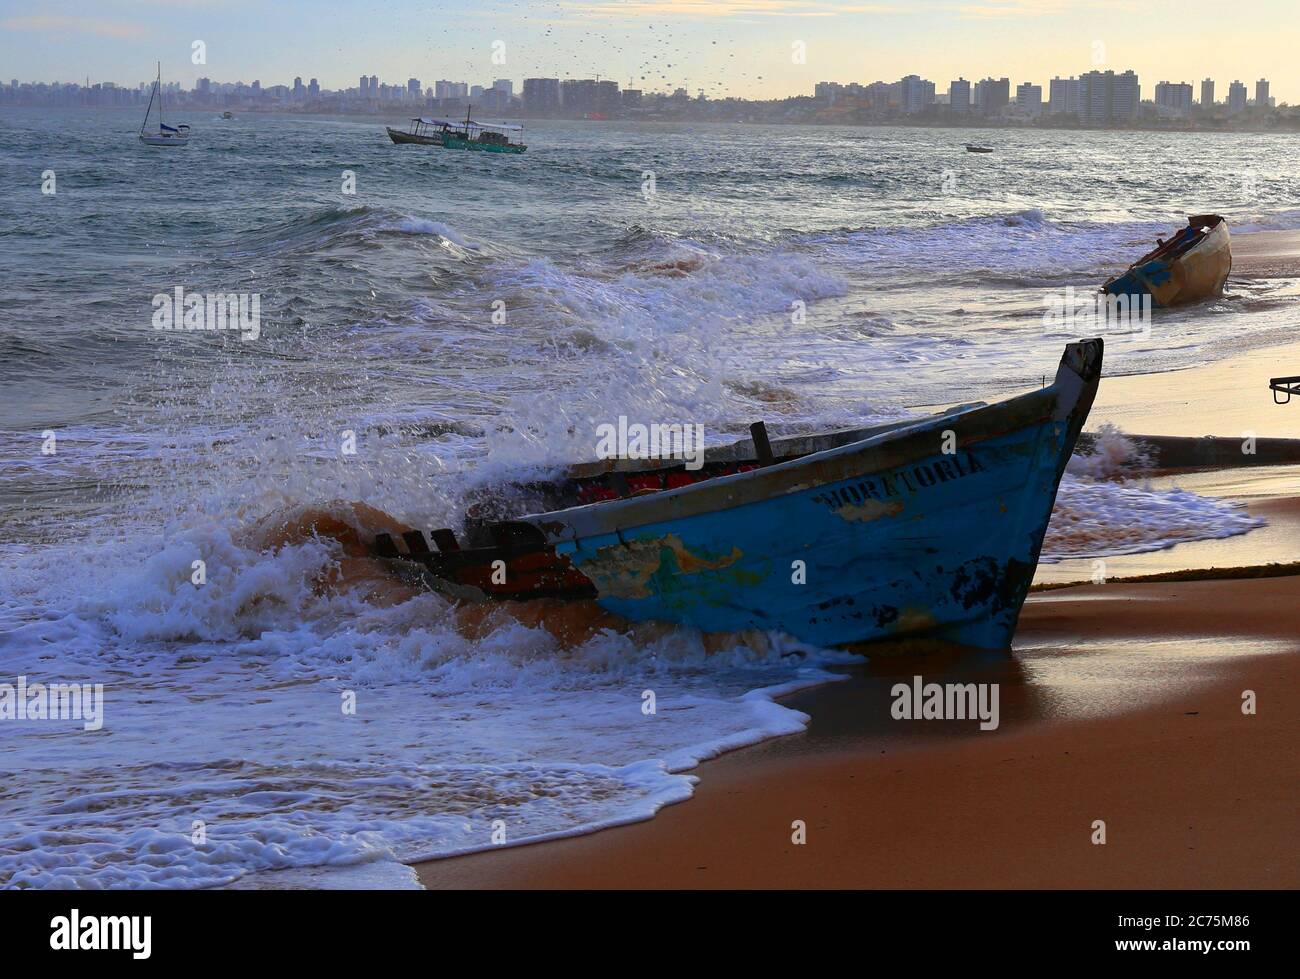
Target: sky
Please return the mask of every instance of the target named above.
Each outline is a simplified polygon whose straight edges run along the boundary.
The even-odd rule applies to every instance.
[[[426,88],[439,78],[487,85],[498,78],[601,76],[629,87],[757,98],[810,94],[817,81],[892,81],[912,72],[935,81],[941,93],[953,78],[1009,77],[1013,85],[1106,68],[1138,71],[1146,98],[1160,80],[1198,82],[1212,76],[1221,101],[1231,80],[1242,79],[1253,98],[1255,79],[1267,77],[1277,102],[1300,103],[1300,0],[764,0],[278,0],[0,0],[0,69],[4,80],[139,83],[152,78],[158,60],[165,80],[191,87],[196,78],[281,84],[317,76],[323,88],[355,87],[362,72],[396,84],[416,76]],[[193,42],[203,41],[207,63],[192,64]]]

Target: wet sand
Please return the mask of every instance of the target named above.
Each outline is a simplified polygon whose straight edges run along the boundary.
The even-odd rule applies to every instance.
[[[813,717],[807,732],[733,753],[701,766],[696,796],[646,822],[582,837],[422,864],[416,868],[425,887],[655,888],[1156,887],[1294,887],[1300,884],[1300,866],[1293,843],[1300,782],[1294,747],[1294,718],[1300,707],[1300,642],[1294,635],[1300,577],[1259,581],[1084,587],[1030,597],[1014,657],[966,664],[909,658],[865,666],[849,680],[787,699]],[[889,715],[889,686],[918,672],[928,680],[997,678],[1003,685],[1001,727],[980,733],[972,722],[894,721]],[[1257,693],[1258,714],[1242,714],[1242,690]],[[807,825],[807,844],[790,842],[795,819]],[[1106,845],[1093,845],[1094,819],[1106,822]]]
[[[1278,230],[1237,233],[1232,237],[1233,261],[1233,276],[1245,278],[1292,278],[1300,273],[1300,230]]]
[[[1300,863],[1294,843],[1300,786],[1294,728],[1300,701],[1300,576],[1235,580],[1085,585],[1031,594],[1011,654],[881,655],[850,671],[850,680],[797,694],[782,701],[812,716],[806,732],[731,753],[698,767],[696,796],[645,822],[575,838],[419,864],[416,869],[425,887],[619,888],[910,888],[914,887],[1277,888],[1300,886]],[[1131,434],[1300,437],[1300,404],[1273,405],[1268,377],[1300,373],[1300,341],[1251,351],[1205,367],[1104,379],[1088,428],[1112,421]],[[1248,468],[1162,477],[1192,490],[1237,499],[1270,525],[1237,537],[1106,559],[1109,577],[1300,560],[1300,467]],[[891,686],[919,674],[928,682],[998,682],[1000,727],[983,733],[973,721],[896,721],[890,716]],[[1300,232],[1234,236],[1234,278],[1300,278]],[[1039,567],[1039,583],[1090,579],[1092,560]],[[806,824],[807,843],[791,843],[793,821]],[[1246,689],[1257,696],[1257,714],[1241,711]],[[1094,845],[1095,820],[1105,821],[1106,844]]]
[[[1300,375],[1300,341],[1284,345],[1259,348],[1208,366],[1166,372],[1104,377],[1087,425],[1093,431],[1108,421],[1131,433],[1198,437],[1208,435],[1242,438],[1248,432],[1260,438],[1300,438],[1300,398],[1286,405],[1275,405],[1268,381],[1274,377]]]

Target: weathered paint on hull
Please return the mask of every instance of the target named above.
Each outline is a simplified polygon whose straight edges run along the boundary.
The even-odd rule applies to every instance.
[[[820,646],[840,646],[884,638],[926,635],[987,649],[1009,646],[1038,557],[1061,475],[1092,402],[1100,370],[1101,341],[1071,345],[1053,386],[1008,402],[936,419],[861,442],[749,473],[718,478],[686,489],[523,519],[547,532],[557,552],[593,582],[600,605],[628,619],[677,621],[707,631],[776,630]],[[956,453],[941,451],[945,430],[955,433]]]
[[[1009,645],[1025,590],[1032,576],[1055,490],[1065,432],[1061,423],[1050,423],[946,456],[937,453],[913,466],[836,483],[721,512],[665,522],[558,546],[557,550],[595,584],[601,606],[632,620],[655,619],[682,622],[707,631],[778,630],[823,647],[921,633],[936,634],[968,645],[999,648]]]
[[[1155,306],[1164,308],[1214,297],[1221,295],[1232,266],[1230,234],[1225,220],[1220,219],[1203,239],[1185,253],[1169,259],[1158,257],[1137,263],[1126,272],[1105,284],[1103,290],[1109,294],[1139,296],[1149,294]]]

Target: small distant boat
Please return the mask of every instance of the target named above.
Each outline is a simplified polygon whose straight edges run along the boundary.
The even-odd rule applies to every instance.
[[[190,134],[190,126],[182,124],[176,127],[167,126],[163,119],[160,62],[157,76],[139,133],[139,140],[146,145],[165,147],[178,147],[188,145]],[[158,132],[146,133],[145,129],[156,97],[158,104]]]
[[[868,641],[924,636],[981,648],[1007,648],[1034,573],[1062,474],[1095,397],[1102,369],[1102,339],[1067,344],[1052,385],[993,405],[965,405],[921,420],[770,442],[760,421],[751,427],[752,440],[709,450],[693,471],[680,461],[611,460],[572,467],[553,482],[532,482],[476,502],[465,525],[465,548],[453,529],[435,530],[431,549],[421,530],[375,536],[374,553],[418,572],[431,587],[456,600],[591,600],[626,619],[677,622],[708,632],[775,631],[821,647],[853,647]]]
[[[451,149],[474,150],[503,153],[524,153],[527,148],[522,142],[523,127],[504,123],[479,123],[472,120],[467,112],[465,120],[457,122],[451,120],[419,117],[413,118],[407,132],[385,126],[387,133],[394,144],[415,144],[435,146]]]
[[[975,153],[990,153],[994,152],[993,148],[980,146],[972,144],[966,144],[965,148],[968,152]]]
[[[222,113],[221,118],[225,120],[230,120],[234,118],[233,113],[229,110],[227,110]]]
[[[1195,215],[1188,218],[1188,225],[1168,240],[1157,239],[1157,247],[1134,262],[1124,273],[1109,280],[1101,287],[1106,294],[1135,296],[1150,295],[1153,306],[1166,307],[1220,296],[1232,266],[1231,242],[1226,219],[1217,215]]]

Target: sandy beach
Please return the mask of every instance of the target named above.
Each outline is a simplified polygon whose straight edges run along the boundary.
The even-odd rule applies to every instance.
[[[808,732],[734,753],[700,767],[696,797],[641,823],[588,836],[422,864],[417,870],[425,887],[783,887],[1280,888],[1300,885],[1300,864],[1293,847],[1298,773],[1290,745],[1300,694],[1293,610],[1300,601],[1300,576],[1259,581],[1090,586],[1030,597],[1016,651],[1020,688],[1006,690],[1002,729],[989,735],[959,721],[960,732],[919,732],[924,723],[889,720],[887,687],[916,673],[937,675],[934,662],[893,662],[786,701],[813,716]],[[1259,714],[1242,714],[1242,691],[1256,691]],[[807,844],[791,844],[792,821],[806,821]],[[1091,843],[1093,820],[1106,822],[1107,844]]]
[[[1201,493],[1234,499],[1268,524],[1244,535],[1107,560],[1109,584],[1060,587],[1031,594],[1010,656],[881,655],[847,671],[849,678],[783,700],[811,717],[807,731],[725,755],[698,767],[696,795],[647,821],[586,836],[419,864],[418,875],[425,887],[616,888],[915,888],[1286,888],[1300,886],[1300,863],[1293,844],[1300,782],[1293,748],[1294,718],[1300,707],[1300,577],[1292,574],[1231,581],[1229,569],[1287,564],[1300,558],[1300,466],[1244,467],[1156,476]],[[1300,406],[1273,405],[1267,378],[1300,372],[1300,343],[1292,341],[1187,370],[1105,378],[1087,428],[1112,423],[1131,434],[1300,438]],[[996,681],[1001,686],[1001,723],[996,731],[980,731],[975,721],[897,721],[890,716],[891,686],[917,675],[940,682]],[[1236,236],[1234,280],[1300,277],[1300,236],[1291,231]],[[1040,565],[1037,583],[1058,586],[1090,579],[1091,560]],[[1209,580],[1125,584],[1114,577],[1208,570]],[[806,826],[806,843],[792,842],[796,820]],[[1105,823],[1105,845],[1093,842],[1099,820]],[[1255,713],[1242,710],[1253,691]]]

